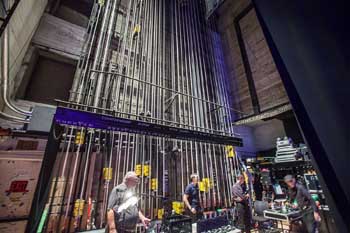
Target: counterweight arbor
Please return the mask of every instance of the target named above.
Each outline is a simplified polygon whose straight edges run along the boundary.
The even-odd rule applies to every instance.
[[[191,173],[198,173],[201,180],[201,205],[207,211],[231,206],[231,188],[242,167],[233,147],[222,141],[208,140],[217,137],[234,139],[234,133],[230,125],[235,113],[229,102],[225,70],[219,37],[215,32],[215,25],[205,19],[205,1],[147,0],[99,0],[94,5],[87,30],[85,41],[68,102],[60,102],[61,108],[80,112],[84,117],[64,121],[56,114],[56,123],[63,127],[63,135],[55,135],[60,141],[50,192],[46,208],[48,214],[46,219],[42,219],[42,228],[47,231],[67,232],[104,227],[108,196],[113,187],[122,182],[122,178],[127,171],[134,170],[142,178],[137,192],[141,196],[140,207],[150,218],[161,218],[170,201],[181,201],[183,192]],[[130,124],[138,124],[147,130],[140,131],[135,128],[131,128]],[[104,128],[106,123],[97,124],[96,120],[115,122]],[[87,120],[87,114],[95,114],[94,122]],[[193,133],[192,137],[185,136],[185,131]],[[154,133],[157,127],[165,130]],[[242,142],[237,140],[237,146]]]

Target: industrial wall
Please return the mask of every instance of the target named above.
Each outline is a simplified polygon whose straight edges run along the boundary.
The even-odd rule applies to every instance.
[[[20,2],[15,11],[9,23],[8,28],[9,28],[10,52],[9,72],[10,78],[10,90],[12,90],[15,84],[15,78],[22,64],[22,61],[26,53],[28,47],[34,34],[37,27],[40,19],[44,11],[47,4],[47,0],[26,0]],[[3,100],[0,100],[0,109],[4,108],[3,107]]]
[[[260,111],[264,111],[289,102],[279,75],[259,23],[254,9],[245,11],[247,7],[252,3],[248,0],[239,0],[237,1],[225,1],[216,11],[218,20],[217,25],[223,41],[224,53],[230,80],[230,94],[233,98],[234,108],[238,109],[245,113],[238,116],[238,118],[253,114],[254,112],[254,107],[252,103],[252,97],[250,88],[255,89]],[[242,49],[244,49],[247,56],[246,64],[250,67],[253,85],[249,88],[248,75],[244,65],[244,59],[242,56]],[[238,37],[237,26],[235,23],[239,17],[238,25],[240,29],[240,36],[244,44],[243,48],[240,48]]]
[[[76,63],[79,58],[81,49],[84,39],[85,29],[88,17],[68,7],[61,3],[57,5],[57,1],[29,1],[21,1],[10,20],[9,26],[10,38],[10,63],[9,67],[10,71],[9,96],[14,99],[16,105],[24,109],[29,109],[35,105],[46,104],[55,104],[54,99],[68,99],[69,93],[74,75]],[[17,128],[22,126],[17,123],[12,123],[8,121],[1,121],[0,125],[5,128]],[[4,105],[2,99],[0,99],[0,109],[9,114],[17,115]],[[57,72],[53,72],[56,68]]]

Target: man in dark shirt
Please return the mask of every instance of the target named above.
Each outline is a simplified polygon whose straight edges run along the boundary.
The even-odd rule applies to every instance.
[[[192,217],[193,221],[196,221],[202,217],[202,213],[200,205],[199,196],[199,189],[198,184],[199,178],[197,174],[193,174],[190,176],[191,182],[186,188],[183,196],[183,200],[185,204],[186,211],[186,215],[187,214]]]
[[[317,227],[317,222],[320,222],[321,220],[318,208],[315,202],[306,188],[302,185],[296,182],[296,179],[291,175],[287,175],[283,178],[288,187],[288,194],[289,200],[295,208],[299,208],[302,212],[303,217],[302,218],[302,226],[296,232],[304,232],[313,233],[318,232]],[[292,225],[292,230],[297,227]]]
[[[262,185],[260,176],[257,174],[256,174],[252,177],[253,179],[253,187],[255,195],[255,200],[262,201],[263,191],[263,185]]]
[[[243,231],[248,233],[249,232],[251,227],[250,220],[250,210],[248,201],[249,197],[249,194],[246,194],[246,188],[243,175],[238,175],[237,180],[237,182],[233,185],[232,190],[233,200],[235,204],[237,215],[237,227]]]
[[[142,220],[141,221],[146,228],[150,220],[151,219],[146,218],[143,214],[139,209],[137,203],[138,200],[135,194],[135,188],[139,181],[139,179],[136,174],[136,173],[131,171],[126,174],[124,178],[123,183],[113,188],[109,197],[107,213],[107,221],[106,232],[113,233],[127,233],[135,231],[138,220]]]

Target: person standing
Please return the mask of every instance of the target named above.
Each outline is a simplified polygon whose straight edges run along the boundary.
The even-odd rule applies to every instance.
[[[146,218],[138,207],[137,203],[134,202],[136,196],[135,189],[139,181],[136,173],[132,171],[126,173],[122,183],[112,189],[111,193],[109,197],[107,209],[107,219],[106,232],[113,233],[131,233],[135,232],[137,222],[140,220],[146,228],[149,223],[150,219]],[[122,205],[123,208],[118,208]]]
[[[202,211],[200,206],[199,191],[198,183],[199,181],[199,176],[196,174],[192,174],[190,177],[191,182],[186,188],[184,192],[183,199],[183,201],[185,204],[186,211],[184,212],[188,215],[192,217],[193,222],[194,222],[198,220],[202,217]]]
[[[238,175],[237,178],[237,182],[233,185],[232,192],[233,200],[235,204],[237,216],[237,228],[238,228],[247,233],[250,233],[251,224],[250,223],[250,214],[251,216],[249,205],[249,194],[246,194],[244,189],[245,187],[244,176],[242,175]]]
[[[253,177],[253,187],[255,195],[255,200],[262,201],[263,191],[263,185],[262,185],[260,176],[257,174],[256,173]]]
[[[288,198],[293,207],[302,210],[302,224],[303,225],[299,226],[295,223],[291,225],[292,232],[314,233],[318,232],[317,226],[321,219],[319,212],[319,210],[307,189],[302,185],[296,182],[296,179],[291,175],[285,175],[284,180],[288,187]]]

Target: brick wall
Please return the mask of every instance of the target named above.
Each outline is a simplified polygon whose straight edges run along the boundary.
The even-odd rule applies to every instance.
[[[245,47],[255,86],[260,107],[262,111],[281,104],[289,102],[281,80],[263,34],[254,9],[247,13],[239,22]],[[253,114],[253,108],[246,75],[240,50],[234,23],[235,18],[250,4],[250,0],[241,0],[233,1],[227,0],[217,11],[219,16],[217,23],[219,32],[222,37],[224,50],[224,54],[230,80],[230,94],[233,99],[233,107],[248,114]]]

